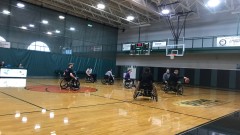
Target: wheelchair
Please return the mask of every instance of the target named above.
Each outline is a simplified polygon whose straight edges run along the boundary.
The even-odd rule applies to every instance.
[[[135,90],[133,95],[133,99],[136,99],[138,96],[151,97],[151,99],[156,101],[157,103],[158,101],[158,96],[155,86],[152,84],[140,84],[139,89],[137,89]]]
[[[114,75],[112,78],[106,75],[105,75],[103,79],[101,80],[102,84],[106,84],[113,85],[114,83]]]
[[[95,82],[93,77],[92,76],[88,76],[88,74],[85,79],[85,82],[90,83],[94,83]]]
[[[162,89],[165,93],[171,92],[171,91],[176,93],[176,95],[183,95],[184,89],[183,90],[183,85],[179,80],[175,86],[174,83],[170,82],[165,84]]]
[[[131,89],[129,88],[135,87],[135,86],[132,81],[133,80],[126,80],[125,78],[124,83],[124,87],[127,89]]]
[[[71,90],[79,90],[80,88],[80,83],[78,78],[77,76],[77,80],[73,79],[71,79],[64,77],[60,82],[60,88],[63,89],[68,89],[69,88]]]

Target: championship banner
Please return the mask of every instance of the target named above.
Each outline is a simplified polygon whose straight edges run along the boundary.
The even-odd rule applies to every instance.
[[[166,42],[153,42],[152,46],[153,48],[160,47],[166,47]]]
[[[3,48],[10,48],[11,47],[10,42],[8,42],[0,41],[0,47]]]
[[[240,36],[231,36],[227,37],[217,37],[217,47],[229,47],[240,46]]]

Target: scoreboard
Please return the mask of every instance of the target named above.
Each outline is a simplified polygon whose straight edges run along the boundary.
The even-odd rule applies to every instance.
[[[148,42],[145,42],[141,43],[131,44],[130,53],[130,55],[150,55],[150,49],[151,51],[150,43]]]

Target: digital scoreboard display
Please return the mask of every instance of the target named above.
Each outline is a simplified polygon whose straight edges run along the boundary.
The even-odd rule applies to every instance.
[[[141,43],[131,44],[130,56],[131,55],[150,55],[150,43],[148,42],[145,42]]]

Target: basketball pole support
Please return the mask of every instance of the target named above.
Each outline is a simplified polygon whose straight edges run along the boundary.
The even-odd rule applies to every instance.
[[[174,40],[174,43],[177,44],[178,44],[179,39],[183,29],[184,29],[184,35],[183,35],[185,38],[185,28],[187,16],[188,16],[190,12],[191,13],[194,11],[190,11],[186,12],[179,12],[172,16],[177,16],[177,23],[175,28],[174,25],[173,21],[171,21],[171,16],[173,15],[167,16],[166,15],[167,19],[168,23],[169,23],[169,27],[173,36]],[[181,22],[180,21],[181,17],[185,17],[184,18],[183,22],[181,26],[180,25]]]

